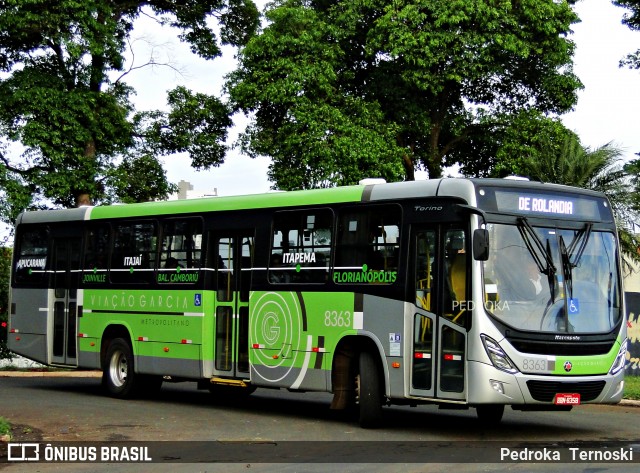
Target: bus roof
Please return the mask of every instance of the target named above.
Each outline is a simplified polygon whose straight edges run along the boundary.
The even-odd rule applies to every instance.
[[[138,217],[249,209],[282,208],[309,205],[325,205],[337,203],[440,196],[462,198],[472,205],[476,205],[475,189],[482,186],[493,187],[526,188],[530,190],[546,190],[556,192],[568,192],[596,196],[603,196],[593,191],[552,184],[547,184],[531,181],[520,181],[500,179],[483,179],[446,178],[440,179],[391,183],[380,183],[321,189],[232,196],[139,203],[32,212],[24,212],[17,219],[17,224],[62,221],[93,220],[115,218]]]
[[[349,186],[337,188],[255,194],[236,196],[199,198],[123,205],[99,206],[92,209],[90,220],[119,217],[134,217],[158,215],[193,213],[216,211],[286,207],[302,205],[323,205],[341,202],[356,202],[361,200],[365,186]]]

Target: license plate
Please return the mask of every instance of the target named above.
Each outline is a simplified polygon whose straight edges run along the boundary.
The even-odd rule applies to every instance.
[[[559,393],[555,395],[554,404],[556,405],[579,405],[581,402],[579,393]]]

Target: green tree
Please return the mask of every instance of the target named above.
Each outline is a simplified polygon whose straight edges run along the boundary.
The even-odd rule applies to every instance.
[[[632,195],[634,204],[636,208],[640,209],[640,159],[632,160],[625,165],[625,170],[630,177],[631,183],[633,187]],[[638,221],[638,225],[640,225],[640,221]]]
[[[630,161],[624,165],[624,170],[629,177],[631,186],[629,190],[631,200],[631,204],[636,213],[640,215],[640,159],[636,159]],[[640,219],[636,219],[631,226],[635,234],[640,233]],[[640,254],[640,244],[637,248],[637,253]]]
[[[640,209],[637,191],[637,175],[633,175],[633,166],[637,166],[637,162],[625,166],[622,157],[624,151],[610,143],[594,149],[582,146],[576,137],[567,139],[559,151],[554,143],[546,146],[547,152],[541,152],[536,159],[528,159],[524,164],[525,175],[535,180],[574,186],[590,189],[605,193],[610,200],[618,228],[624,261],[628,270],[632,261],[640,261],[638,250],[640,242],[636,229],[637,224],[640,220]]]
[[[549,153],[558,154],[567,140],[578,140],[577,135],[563,125],[560,119],[549,117],[534,109],[525,109],[510,115],[498,115],[487,117],[483,127],[484,132],[475,134],[463,142],[449,157],[447,162],[452,164],[461,163],[460,172],[468,177],[504,177],[510,175],[527,175],[529,162],[544,161]],[[464,159],[470,156],[474,159]]]
[[[11,261],[11,249],[6,247],[0,247],[0,360],[12,357],[7,347],[7,328],[9,308],[8,307],[9,285],[9,281]]]
[[[95,202],[115,195],[122,200],[162,198],[172,189],[157,160],[157,156],[186,151],[191,155],[195,168],[206,168],[219,165],[224,157],[226,133],[230,122],[228,109],[219,98],[176,88],[168,98],[170,112],[144,111],[136,113],[129,97],[134,91],[124,82],[128,73],[143,64],[125,64],[125,54],[136,19],[141,15],[154,14],[159,22],[181,30],[180,38],[189,44],[193,53],[210,60],[220,56],[222,44],[241,45],[257,30],[260,14],[251,0],[187,0],[182,2],[161,0],[143,1],[119,0],[7,0],[0,3],[0,128],[0,181],[3,197],[2,219],[9,222],[19,210],[45,200],[66,208],[86,201],[88,195]],[[145,190],[138,195],[120,181],[134,163],[151,165],[154,171],[144,183]],[[23,148],[19,157],[12,155],[17,143]]]
[[[393,180],[414,178],[414,169],[426,169],[431,177],[440,177],[444,165],[465,163],[476,158],[456,152],[464,144],[494,131],[517,113],[530,109],[546,114],[563,113],[573,107],[581,84],[572,71],[573,42],[566,37],[577,18],[569,3],[550,0],[495,1],[477,0],[284,0],[275,2],[266,13],[269,25],[241,50],[239,68],[229,76],[228,89],[235,110],[242,110],[254,119],[239,142],[247,154],[272,156],[271,177],[282,190],[352,183],[362,176],[378,176]]]

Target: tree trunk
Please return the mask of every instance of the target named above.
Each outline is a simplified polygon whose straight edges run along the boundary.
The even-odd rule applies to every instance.
[[[75,189],[74,193],[76,202],[76,207],[87,206],[93,205],[90,190],[85,188],[81,188],[79,189]],[[94,140],[89,140],[85,146],[84,155],[84,159],[92,161],[96,159],[96,145]]]
[[[407,181],[414,181],[415,179],[415,172],[413,160],[411,158],[407,153],[403,153],[402,160],[405,171],[405,176]]]
[[[442,177],[442,158],[440,155],[439,148],[440,132],[442,127],[440,122],[436,120],[432,120],[431,132],[430,133],[429,153],[425,164],[428,171],[428,175],[429,179],[437,179]]]

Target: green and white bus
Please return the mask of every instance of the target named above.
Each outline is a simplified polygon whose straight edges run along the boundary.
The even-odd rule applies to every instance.
[[[434,403],[455,409],[475,407],[480,420],[499,422],[507,404],[518,410],[567,410],[580,403],[617,403],[622,398],[627,341],[617,234],[611,207],[604,195],[589,191],[528,181],[479,179],[445,179],[397,183],[374,183],[340,188],[22,213],[16,223],[8,346],[14,352],[46,365],[103,370],[103,384],[111,395],[124,398],[160,388],[163,381],[194,381],[215,393],[250,393],[256,388],[333,392],[332,409],[358,408],[360,424],[371,427],[379,421],[384,405]]]

